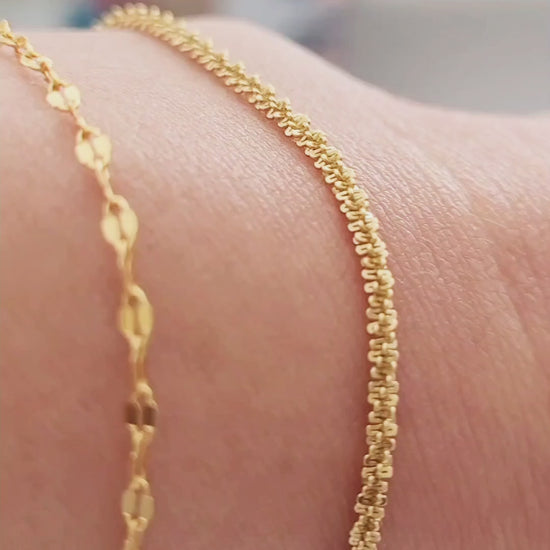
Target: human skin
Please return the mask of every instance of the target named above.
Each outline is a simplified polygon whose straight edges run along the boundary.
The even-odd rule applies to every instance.
[[[52,58],[60,74],[81,88],[84,116],[109,134],[114,142],[113,184],[131,202],[141,221],[135,269],[156,310],[156,324],[149,355],[150,374],[160,407],[160,424],[149,461],[157,511],[147,535],[147,549],[333,550],[346,547],[364,447],[368,369],[363,295],[359,264],[335,201],[309,160],[269,121],[184,56],[151,39],[129,31],[27,33],[37,50]],[[400,431],[381,550],[543,550],[550,546],[548,491],[550,484],[549,392],[550,322],[550,118],[466,114],[413,104],[366,85],[284,39],[243,22],[201,19],[192,23],[290,99],[298,112],[306,112],[357,172],[360,184],[368,191],[391,255],[399,320],[401,402],[398,413]],[[124,533],[118,500],[127,480],[128,439],[121,411],[129,390],[125,343],[114,327],[120,287],[113,254],[99,233],[100,195],[92,176],[73,158],[74,126],[44,101],[45,88],[38,75],[20,67],[6,48],[0,55],[0,301],[1,354],[0,547],[26,550],[119,548]]]

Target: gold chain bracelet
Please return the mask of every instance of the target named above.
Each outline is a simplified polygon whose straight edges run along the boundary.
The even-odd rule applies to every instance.
[[[52,61],[36,52],[26,37],[13,33],[7,21],[3,20],[0,24],[0,43],[13,49],[21,65],[42,74],[47,84],[47,101],[53,108],[69,113],[77,126],[75,153],[78,161],[93,172],[104,198],[101,227],[104,238],[114,248],[122,281],[122,292],[118,324],[129,345],[129,362],[133,379],[133,390],[129,401],[126,419],[131,433],[131,477],[129,485],[122,498],[122,511],[128,528],[124,550],[138,550],[146,527],[153,514],[153,502],[145,468],[146,453],[154,433],[157,411],[157,406],[145,372],[145,359],[147,347],[153,325],[153,314],[152,307],[143,289],[135,282],[133,270],[133,256],[138,227],[138,219],[125,198],[114,192],[111,183],[110,167],[112,146],[108,136],[89,124],[80,113],[80,93],[77,87],[63,79],[54,71]]]
[[[333,192],[346,218],[362,268],[361,274],[365,281],[364,289],[368,296],[367,331],[371,337],[368,357],[371,364],[368,400],[372,408],[368,416],[367,435],[368,453],[364,456],[361,476],[363,484],[355,505],[358,517],[350,533],[350,546],[355,550],[375,550],[380,540],[380,530],[385,511],[389,479],[392,475],[392,454],[397,433],[396,412],[398,393],[396,374],[398,356],[396,334],[397,316],[393,303],[393,276],[388,267],[386,246],[378,234],[378,221],[370,210],[367,194],[357,185],[354,172],[343,164],[341,152],[327,144],[327,138],[322,132],[312,129],[307,116],[293,113],[288,100],[278,99],[272,87],[263,85],[257,76],[248,76],[241,63],[231,64],[225,54],[214,51],[212,45],[174,21],[172,14],[140,5],[129,5],[124,8],[115,8],[102,19],[105,26],[142,30],[161,39],[189,55],[223,81],[281,127],[286,135],[312,159]],[[60,78],[54,70],[51,60],[37,53],[25,37],[12,33],[7,22],[0,23],[0,44],[12,47],[22,65],[42,74],[48,86],[47,101],[53,108],[70,113],[77,127],[75,151],[78,161],[93,171],[104,198],[101,228],[106,240],[115,250],[123,285],[118,324],[129,345],[129,362],[133,376],[133,391],[128,405],[127,420],[131,435],[131,477],[129,486],[123,495],[122,510],[128,528],[124,550],[139,550],[144,532],[153,514],[153,502],[145,468],[146,453],[154,433],[157,408],[145,371],[145,356],[153,324],[152,308],[142,288],[135,282],[133,272],[133,255],[138,226],[137,216],[122,196],[113,191],[110,174],[111,146],[109,138],[97,128],[89,125],[79,112],[80,92],[75,86]]]
[[[201,39],[199,35],[186,29],[181,21],[176,21],[171,12],[162,12],[156,7],[129,4],[123,8],[115,7],[103,17],[102,24],[107,27],[134,29],[145,32],[164,41],[189,56],[219,78],[237,93],[242,95],[257,109],[276,122],[286,135],[312,159],[333,192],[347,221],[362,268],[361,274],[365,282],[364,289],[368,296],[367,329],[370,338],[368,358],[371,364],[371,379],[368,386],[368,401],[372,407],[366,430],[368,451],[364,458],[361,474],[362,487],[355,504],[357,519],[351,531],[349,541],[351,548],[358,550],[375,550],[381,538],[380,530],[385,511],[389,479],[393,476],[392,455],[397,434],[396,413],[399,386],[396,377],[398,355],[396,334],[397,316],[393,301],[393,276],[387,264],[387,249],[378,232],[378,221],[370,210],[368,196],[357,184],[354,171],[344,165],[341,153],[328,144],[325,134],[312,128],[308,117],[293,112],[288,100],[277,98],[273,87],[262,84],[258,76],[248,76],[242,63],[231,64],[226,54],[215,51],[211,42]]]

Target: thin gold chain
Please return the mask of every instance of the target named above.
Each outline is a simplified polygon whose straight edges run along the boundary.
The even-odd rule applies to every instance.
[[[54,71],[52,61],[36,52],[26,37],[13,33],[7,21],[3,20],[0,24],[0,43],[13,49],[21,65],[38,72],[44,77],[47,87],[46,101],[54,108],[67,113],[72,117],[77,129],[76,135],[75,154],[78,161],[93,172],[103,195],[101,230],[106,241],[114,248],[122,281],[122,291],[118,322],[120,330],[127,340],[129,348],[129,363],[132,374],[133,386],[127,410],[126,420],[131,434],[131,476],[129,484],[122,498],[122,511],[128,528],[124,550],[138,550],[145,530],[153,513],[153,501],[145,467],[146,453],[154,434],[157,411],[157,407],[145,370],[145,356],[153,324],[153,312],[152,307],[144,291],[135,281],[133,270],[133,257],[138,228],[138,219],[125,198],[115,192],[111,184],[110,166],[112,149],[110,138],[96,127],[90,125],[80,113],[80,93],[77,87],[63,79]]]
[[[397,434],[396,413],[399,386],[396,377],[398,355],[396,334],[397,316],[393,301],[394,279],[387,263],[387,249],[378,232],[378,221],[370,210],[368,195],[357,185],[354,171],[343,164],[341,152],[328,144],[325,134],[312,128],[307,116],[293,112],[288,100],[277,98],[273,87],[262,84],[258,76],[248,76],[242,63],[230,63],[226,54],[215,51],[210,41],[204,40],[197,34],[186,29],[181,21],[176,21],[170,12],[162,12],[156,7],[129,4],[123,8],[115,7],[101,20],[104,26],[139,30],[158,38],[185,53],[215,75],[281,128],[288,137],[310,157],[333,192],[347,221],[362,269],[361,274],[365,281],[364,290],[368,296],[367,319],[367,331],[370,337],[368,358],[371,364],[368,400],[371,406],[366,430],[368,451],[364,458],[361,474],[362,487],[355,504],[357,519],[350,533],[349,544],[355,550],[375,550],[381,538],[380,530],[385,511],[389,479],[393,476],[392,455]]]

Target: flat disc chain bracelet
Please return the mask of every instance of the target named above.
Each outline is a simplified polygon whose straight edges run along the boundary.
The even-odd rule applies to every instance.
[[[160,39],[196,61],[280,127],[286,136],[310,158],[333,193],[346,220],[359,261],[368,305],[366,310],[369,345],[370,380],[368,386],[368,402],[371,407],[366,428],[367,453],[364,457],[361,472],[362,486],[355,503],[356,521],[350,532],[349,545],[354,550],[376,550],[381,539],[380,529],[385,513],[389,480],[393,474],[393,457],[397,433],[396,415],[399,387],[396,377],[398,351],[396,335],[397,315],[393,301],[394,278],[388,266],[386,247],[378,232],[378,220],[371,211],[367,194],[357,183],[355,172],[344,164],[341,152],[328,144],[326,134],[312,128],[307,116],[293,112],[288,100],[277,97],[272,86],[263,84],[258,76],[246,74],[243,63],[231,63],[226,54],[215,51],[212,44],[190,31],[169,12],[138,4],[114,8],[102,18],[102,26],[141,31]],[[126,419],[131,433],[131,481],[122,498],[122,511],[128,529],[123,550],[140,550],[144,533],[153,514],[153,501],[145,468],[145,456],[155,430],[157,406],[145,372],[145,354],[153,323],[152,309],[143,290],[134,281],[132,261],[137,228],[137,217],[123,197],[114,193],[110,181],[111,144],[107,136],[88,124],[79,113],[80,96],[76,87],[60,79],[54,71],[50,60],[36,53],[25,38],[13,34],[5,21],[0,26],[0,43],[13,47],[21,64],[43,74],[48,87],[47,101],[54,107],[71,114],[77,127],[75,151],[78,160],[94,172],[104,198],[102,229],[105,239],[114,247],[123,283],[119,325],[129,344],[129,361],[133,377],[133,386]]]
[[[127,406],[126,419],[131,436],[130,469],[131,473],[129,485],[122,498],[122,510],[127,526],[127,535],[123,550],[138,550],[146,527],[153,514],[153,501],[145,467],[147,451],[154,434],[157,409],[152,390],[146,376],[145,359],[147,348],[153,325],[153,312],[152,307],[144,291],[135,281],[133,270],[134,247],[138,230],[138,219],[125,198],[114,192],[111,182],[110,167],[112,151],[110,138],[98,128],[90,125],[80,113],[80,93],[77,87],[63,79],[56,73],[50,59],[36,52],[26,37],[13,33],[5,20],[0,22],[0,44],[13,49],[21,65],[42,74],[47,86],[46,100],[54,108],[70,114],[77,129],[74,151],[78,161],[93,172],[103,196],[101,227],[104,238],[114,248],[122,282],[122,291],[118,322],[120,330],[127,340],[129,348],[129,364],[132,375],[132,393]]]

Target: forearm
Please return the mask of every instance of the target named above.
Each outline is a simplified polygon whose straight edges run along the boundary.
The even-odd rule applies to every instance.
[[[31,39],[83,93],[83,114],[113,137],[113,183],[130,201],[141,220],[136,270],[156,310],[156,326],[149,358],[150,371],[162,412],[151,467],[159,509],[150,535],[151,547],[179,548],[184,539],[194,548],[206,548],[220,542],[246,550],[258,547],[320,548],[344,545],[362,456],[368,374],[360,270],[336,203],[309,161],[267,120],[186,59],[143,35],[107,32],[31,35]],[[400,323],[402,401],[396,472],[384,537],[389,548],[537,548],[550,537],[542,510],[534,505],[550,481],[547,424],[538,422],[547,404],[550,290],[547,280],[550,219],[548,123],[477,118],[422,109],[371,90],[297,48],[245,25],[200,21],[199,27],[291,98],[297,111],[305,111],[344,153],[370,195],[392,258]],[[71,121],[46,105],[41,82],[2,52],[0,159],[1,275],[3,462],[3,511],[2,547],[34,548],[38,540],[57,548],[62,528],[65,546],[114,547],[121,537],[117,497],[125,484],[126,442],[120,409],[128,388],[125,343],[113,328],[119,288],[112,252],[102,241],[98,227],[100,197],[93,180],[74,159]]]

